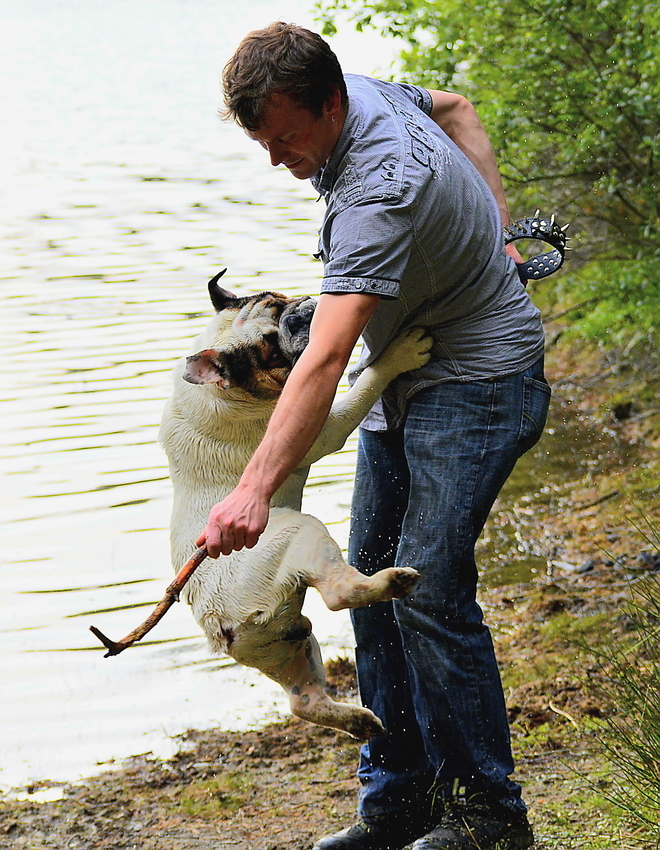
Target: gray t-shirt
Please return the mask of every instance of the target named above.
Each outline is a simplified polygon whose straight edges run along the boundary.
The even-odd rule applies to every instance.
[[[491,191],[469,160],[430,118],[431,98],[426,90],[412,85],[389,83],[354,75],[346,75],[349,98],[348,114],[342,133],[325,167],[311,181],[326,201],[327,208],[319,235],[319,255],[324,263],[323,293],[365,292],[383,296],[363,334],[364,347],[355,372],[370,364],[402,329],[415,325],[427,327],[434,339],[431,361],[424,368],[405,373],[393,381],[361,425],[370,430],[383,430],[400,425],[408,398],[423,388],[449,380],[473,380],[520,372],[543,354],[544,337],[539,314],[519,279],[514,261],[506,255],[498,209]]]

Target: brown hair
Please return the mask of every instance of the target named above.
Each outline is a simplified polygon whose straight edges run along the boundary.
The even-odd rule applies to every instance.
[[[320,118],[325,105],[336,89],[340,91],[343,106],[349,101],[342,71],[336,56],[327,43],[317,34],[302,27],[280,21],[250,33],[245,37],[223,70],[223,88],[226,108],[222,117],[233,119],[246,130],[257,131],[262,124],[264,111],[270,97],[275,93],[288,95],[297,106],[308,110]]]

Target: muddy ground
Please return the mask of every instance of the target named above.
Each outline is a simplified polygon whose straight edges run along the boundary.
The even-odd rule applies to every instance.
[[[596,460],[573,479],[547,482],[535,494],[497,514],[494,523],[514,525],[521,550],[531,545],[547,560],[547,569],[528,582],[481,592],[481,600],[496,643],[507,698],[517,765],[515,778],[523,785],[539,849],[634,850],[657,847],[657,836],[630,821],[607,799],[616,777],[598,745],[598,729],[610,707],[592,687],[600,672],[597,661],[581,644],[615,642],[627,627],[622,608],[636,582],[653,580],[660,567],[656,547],[634,527],[641,523],[638,507],[652,520],[659,522],[658,453],[660,446],[660,420],[657,402],[660,376],[657,356],[645,349],[575,352],[569,346],[552,348],[548,372],[555,389],[556,411],[569,406],[580,411],[580,426],[597,431],[603,447]],[[123,768],[62,788],[62,799],[50,802],[0,800],[0,848],[91,850],[95,848],[167,850],[310,850],[316,837],[351,823],[355,809],[357,745],[345,736],[294,719],[246,733],[190,731],[181,741],[181,751],[167,762],[143,755],[129,760]],[[338,661],[330,666],[330,687],[357,699],[350,663]]]

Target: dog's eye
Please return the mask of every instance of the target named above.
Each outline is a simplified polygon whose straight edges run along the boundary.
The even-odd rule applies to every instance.
[[[266,360],[266,364],[271,367],[284,367],[289,365],[286,360],[278,350],[273,350],[267,358]]]
[[[269,368],[274,368],[285,367],[289,365],[288,361],[283,356],[279,348],[277,332],[264,337],[265,346],[262,352],[262,361],[264,365]]]

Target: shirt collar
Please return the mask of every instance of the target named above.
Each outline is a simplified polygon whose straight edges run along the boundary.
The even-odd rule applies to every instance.
[[[349,149],[355,137],[355,133],[359,120],[358,110],[353,99],[349,99],[347,115],[339,138],[326,163],[311,179],[312,184],[320,196],[326,196],[331,190],[334,184],[339,166]]]

